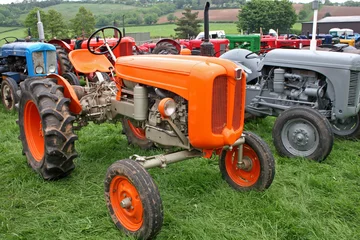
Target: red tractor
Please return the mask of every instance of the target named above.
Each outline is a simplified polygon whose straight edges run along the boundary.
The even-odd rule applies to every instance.
[[[49,75],[46,80],[28,79],[21,83],[22,95],[19,106],[19,116],[20,138],[29,165],[45,179],[55,179],[67,176],[74,168],[74,159],[76,158],[75,143],[77,136],[74,130],[75,126],[79,129],[92,121],[97,123],[121,121],[126,135],[143,148],[158,146],[173,147],[174,152],[153,156],[142,156],[134,155],[128,159],[117,161],[108,168],[105,180],[105,198],[109,212],[116,226],[128,235],[143,239],[153,238],[160,230],[163,222],[163,208],[158,188],[146,169],[156,167],[164,167],[172,163],[196,157],[210,158],[213,154],[219,155],[220,172],[229,185],[238,191],[265,190],[271,185],[275,172],[274,159],[267,144],[253,133],[243,131],[244,123],[246,76],[245,72],[231,61],[212,57],[172,55],[148,55],[115,57],[109,43],[105,40],[103,45],[94,49],[90,47],[92,39],[87,40],[88,52],[84,50],[74,50],[69,55],[74,67],[86,71],[110,70],[112,78],[90,83],[84,87],[71,85],[61,76],[55,74]],[[128,51],[132,45],[122,41],[121,36],[115,45],[120,45],[120,51]],[[103,54],[107,53],[113,58],[114,65]]]

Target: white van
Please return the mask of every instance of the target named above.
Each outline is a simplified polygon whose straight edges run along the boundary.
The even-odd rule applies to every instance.
[[[209,31],[209,38],[212,39],[221,38],[225,38],[225,31],[223,30],[217,30],[213,31]],[[200,32],[197,36],[196,39],[203,39],[205,37],[204,32]]]

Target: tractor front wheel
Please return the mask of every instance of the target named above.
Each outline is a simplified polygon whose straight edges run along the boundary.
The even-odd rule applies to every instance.
[[[127,235],[142,239],[148,239],[154,237],[161,229],[163,221],[163,210],[161,198],[157,187],[150,175],[140,164],[132,160],[127,159],[115,162],[108,168],[104,184],[105,186],[105,199],[112,219],[116,226]]]
[[[145,131],[144,129],[134,126],[130,119],[125,117],[124,119],[123,117],[122,123],[123,131],[127,138],[128,142],[128,143],[133,145],[138,146],[142,149],[146,150],[151,148],[154,147],[154,143],[146,138]]]
[[[281,113],[274,123],[272,136],[275,147],[281,156],[292,157],[302,157],[314,160],[320,162],[324,160],[330,153],[332,149],[334,139],[331,126],[328,120],[316,110],[308,107],[296,106],[298,107],[293,107]]]
[[[29,165],[42,176],[45,180],[57,179],[66,176],[74,169],[74,165],[73,161],[77,154],[74,148],[74,143],[77,138],[73,131],[73,122],[76,118],[69,113],[69,99],[63,96],[63,87],[56,84],[56,79],[28,79],[21,83],[22,96],[19,105],[19,117],[20,137],[25,155],[26,155]]]
[[[17,104],[19,100],[19,97],[17,93],[18,89],[18,85],[16,81],[13,79],[9,77],[8,77],[4,79],[1,84],[1,96],[2,102],[6,110],[10,111],[14,110],[16,102]]]
[[[66,79],[69,83],[69,84],[74,85],[80,86],[80,82],[79,79],[75,73],[71,72],[67,72],[63,74],[62,73],[62,77]]]
[[[268,188],[271,184],[274,178],[275,172],[275,162],[271,152],[267,144],[258,136],[250,132],[244,132],[245,138],[245,142],[242,147],[242,154],[243,154],[241,162],[239,162],[238,154],[239,154],[238,147],[234,147],[230,150],[223,150],[220,156],[219,165],[222,176],[230,186],[239,191],[246,191],[254,189],[255,190],[262,191]]]
[[[56,52],[58,67],[58,74],[61,75],[65,74],[67,72],[71,72],[73,69],[73,67],[69,59],[68,54],[62,47],[58,45],[54,45],[56,48]]]

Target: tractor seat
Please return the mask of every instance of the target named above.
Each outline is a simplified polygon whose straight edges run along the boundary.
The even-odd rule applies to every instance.
[[[109,61],[105,55],[97,55],[93,54],[86,49],[77,49],[79,50],[74,50],[69,53],[69,58],[74,67],[76,71],[87,74],[92,73],[97,71],[102,72],[110,72],[111,70],[109,69],[113,68],[113,66],[110,61]]]

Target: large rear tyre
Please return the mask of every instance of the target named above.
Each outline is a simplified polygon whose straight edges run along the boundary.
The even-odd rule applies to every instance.
[[[108,168],[104,184],[105,186],[105,198],[108,209],[112,219],[118,229],[122,230],[127,235],[135,237],[139,239],[148,239],[154,237],[161,229],[163,221],[163,208],[162,203],[158,189],[148,172],[138,163],[132,160],[127,159],[115,162]]]
[[[68,55],[68,54],[62,47],[58,45],[54,45],[56,48],[56,52],[58,67],[58,74],[61,75],[62,75],[68,72],[72,72],[73,68],[73,66],[70,61]]]
[[[4,106],[6,110],[10,111],[14,110],[15,106],[15,104],[17,104],[19,100],[19,97],[17,93],[18,89],[18,85],[16,81],[13,79],[9,77],[8,77],[4,79],[1,84],[1,99]]]
[[[351,139],[351,140],[360,138],[360,112],[358,112],[358,114],[354,116],[348,118],[344,120],[340,120],[338,119],[333,122],[331,122],[333,132],[336,137],[338,137],[346,139]]]
[[[62,73],[62,77],[66,79],[69,83],[69,84],[74,85],[80,86],[80,82],[79,79],[75,73],[71,72],[67,72],[63,74]]]
[[[30,166],[46,180],[57,179],[66,176],[74,169],[74,165],[73,161],[77,154],[74,148],[74,143],[77,138],[73,131],[73,122],[76,118],[69,113],[69,99],[63,96],[63,87],[56,84],[56,79],[28,79],[21,83],[21,87],[22,95],[19,106],[19,117],[20,137],[25,155]]]
[[[242,162],[238,162],[238,147],[234,147],[230,150],[223,150],[220,156],[219,166],[222,176],[228,184],[236,190],[241,191],[257,190],[262,191],[270,187],[275,175],[275,161],[268,145],[258,136],[250,132],[244,132],[245,138],[245,142],[243,145],[243,151]]]
[[[168,42],[162,42],[158,44],[157,44],[152,52],[154,54],[163,54],[165,55],[170,54],[175,55],[179,55],[180,53],[174,45]]]
[[[320,162],[324,160],[330,153],[332,149],[334,138],[331,126],[327,119],[316,110],[308,107],[299,106],[283,111],[276,120],[274,125],[272,134],[273,138],[273,142],[279,154],[279,155],[289,157],[302,157],[314,160]]]
[[[138,146],[142,149],[146,150],[154,147],[154,143],[146,138],[145,131],[144,129],[134,126],[130,120],[130,119],[125,117],[124,119],[123,117],[122,123],[123,131],[127,138],[128,142],[128,144]]]

